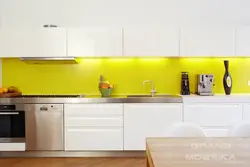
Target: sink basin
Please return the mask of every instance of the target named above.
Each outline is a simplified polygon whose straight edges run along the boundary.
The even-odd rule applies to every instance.
[[[130,97],[153,97],[150,95],[127,95],[128,99]]]
[[[164,94],[157,94],[153,96],[151,95],[127,95],[128,98],[131,98],[136,97],[134,98],[139,97],[160,97],[164,98],[165,97],[169,97],[173,98],[176,97],[180,97],[178,95]]]

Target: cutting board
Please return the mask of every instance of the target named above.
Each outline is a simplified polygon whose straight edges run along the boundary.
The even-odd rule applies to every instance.
[[[15,92],[13,93],[2,93],[0,94],[0,98],[8,98],[20,96],[23,94],[20,92]]]

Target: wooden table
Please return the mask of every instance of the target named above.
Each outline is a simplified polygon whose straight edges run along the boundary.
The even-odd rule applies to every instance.
[[[147,166],[150,167],[250,167],[250,138],[147,138],[146,141],[146,146]]]

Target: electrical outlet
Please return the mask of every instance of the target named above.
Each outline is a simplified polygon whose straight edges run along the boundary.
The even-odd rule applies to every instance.
[[[248,81],[248,86],[250,86],[250,81]]]

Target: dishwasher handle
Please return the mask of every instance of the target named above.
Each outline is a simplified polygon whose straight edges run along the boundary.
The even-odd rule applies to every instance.
[[[48,107],[42,106],[44,107],[40,107],[40,111],[48,111]]]

